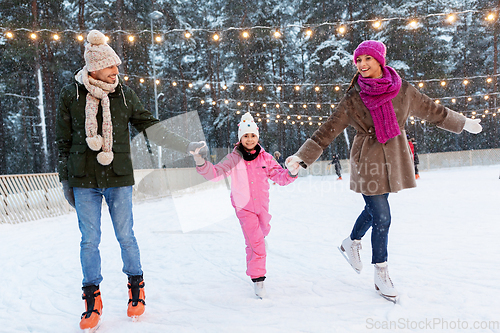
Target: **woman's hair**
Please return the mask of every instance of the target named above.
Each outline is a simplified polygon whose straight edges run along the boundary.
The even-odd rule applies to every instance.
[[[352,79],[348,88],[346,92],[347,93],[356,83],[359,75],[360,75],[359,71],[358,70]]]

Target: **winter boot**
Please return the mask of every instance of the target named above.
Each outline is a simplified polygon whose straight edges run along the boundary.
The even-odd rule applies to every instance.
[[[82,299],[85,300],[86,311],[82,314],[80,323],[80,327],[82,330],[91,331],[97,328],[100,322],[103,307],[100,293],[99,286],[93,286],[82,287],[83,292]]]
[[[265,276],[263,277],[261,277],[253,279],[252,280],[254,283],[254,289],[256,296],[262,299],[263,298],[267,295],[267,293],[264,284]]]
[[[144,287],[145,285],[142,274],[137,276],[129,276],[128,280],[129,296],[127,315],[130,317],[135,318],[143,314],[145,310],[145,294]]]
[[[389,276],[387,261],[382,263],[375,264],[374,278],[375,288],[381,296],[395,302],[398,293],[393,284]]]
[[[349,263],[355,271],[356,271],[359,275],[363,267],[360,256],[359,252],[362,248],[361,244],[361,240],[352,240],[348,236],[342,243],[339,249]]]

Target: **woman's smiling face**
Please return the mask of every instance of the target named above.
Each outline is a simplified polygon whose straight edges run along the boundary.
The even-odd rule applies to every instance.
[[[382,69],[380,63],[376,59],[369,55],[361,55],[356,58],[356,66],[360,74],[365,78],[376,78],[381,77],[382,73]]]

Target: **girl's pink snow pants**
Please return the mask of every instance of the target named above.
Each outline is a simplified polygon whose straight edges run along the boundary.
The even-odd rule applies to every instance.
[[[247,269],[246,274],[252,279],[265,276],[266,272],[266,251],[264,237],[268,235],[270,230],[270,225],[271,215],[265,210],[259,214],[254,213],[250,211],[242,209],[236,209],[236,214],[239,220],[245,238],[246,248],[246,253]]]

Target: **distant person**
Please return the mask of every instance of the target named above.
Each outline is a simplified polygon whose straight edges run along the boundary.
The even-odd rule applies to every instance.
[[[259,143],[259,130],[251,114],[248,112],[243,115],[239,124],[238,133],[239,141],[232,152],[227,155],[222,161],[215,165],[205,160],[197,150],[192,151],[198,173],[208,180],[217,181],[226,177],[231,176],[231,200],[242,229],[246,245],[246,258],[247,268],[246,273],[254,283],[254,291],[257,297],[262,298],[266,296],[266,291],[264,285],[266,270],[266,259],[267,255],[265,237],[270,233],[269,194],[269,186],[268,178],[283,186],[292,183],[297,177],[298,169],[292,170],[283,169],[271,155],[265,151]]]
[[[418,168],[419,160],[418,155],[415,148],[416,142],[415,138],[409,138],[408,141],[409,146],[411,151],[412,157],[414,164],[415,175],[415,179],[419,179],[420,178]]]
[[[330,161],[330,165],[334,165],[336,174],[338,176],[337,180],[342,180],[341,171],[341,166],[339,158],[337,154],[334,154],[331,163]]]
[[[294,155],[287,158],[286,162],[289,170],[295,170],[300,166],[308,167],[317,159],[334,139],[349,125],[355,127],[356,133],[352,146],[350,160],[351,167],[350,186],[353,191],[361,194],[365,202],[365,207],[357,219],[350,235],[341,244],[339,249],[357,273],[363,268],[359,254],[362,238],[371,226],[372,262],[375,266],[374,275],[375,288],[381,296],[395,302],[398,293],[389,276],[387,260],[388,256],[388,238],[391,216],[388,195],[404,189],[415,187],[414,166],[408,144],[404,127],[409,116],[416,116],[453,133],[460,133],[463,129],[472,133],[479,133],[482,129],[479,119],[470,119],[435,102],[402,79],[395,70],[386,65],[386,47],[381,41],[368,40],[361,43],[354,52],[353,59],[357,71],[344,97],[328,120],[322,124]]]
[[[275,159],[278,163],[278,164],[284,168],[285,167],[284,163],[284,159],[279,151],[275,151],[273,155]]]
[[[130,152],[130,137],[129,124],[140,132],[147,131],[148,137],[155,142],[162,145],[184,153],[197,147],[189,144],[187,140],[167,130],[143,106],[134,91],[123,84],[119,77],[118,67],[122,62],[113,49],[106,43],[105,35],[98,31],[94,30],[89,32],[84,54],[85,66],[75,74],[73,83],[64,87],[60,93],[57,114],[56,133],[59,155],[58,170],[65,197],[71,206],[76,209],[81,236],[80,249],[80,258],[83,275],[83,298],[86,308],[81,317],[80,326],[81,330],[95,330],[99,324],[102,313],[101,291],[99,286],[103,278],[101,274],[101,259],[99,248],[101,237],[101,221],[102,199],[106,200],[116,237],[120,245],[123,264],[123,272],[128,276],[128,304],[127,315],[134,318],[142,315],[145,309],[145,286],[140,258],[140,253],[133,229],[132,201],[133,169]]]

